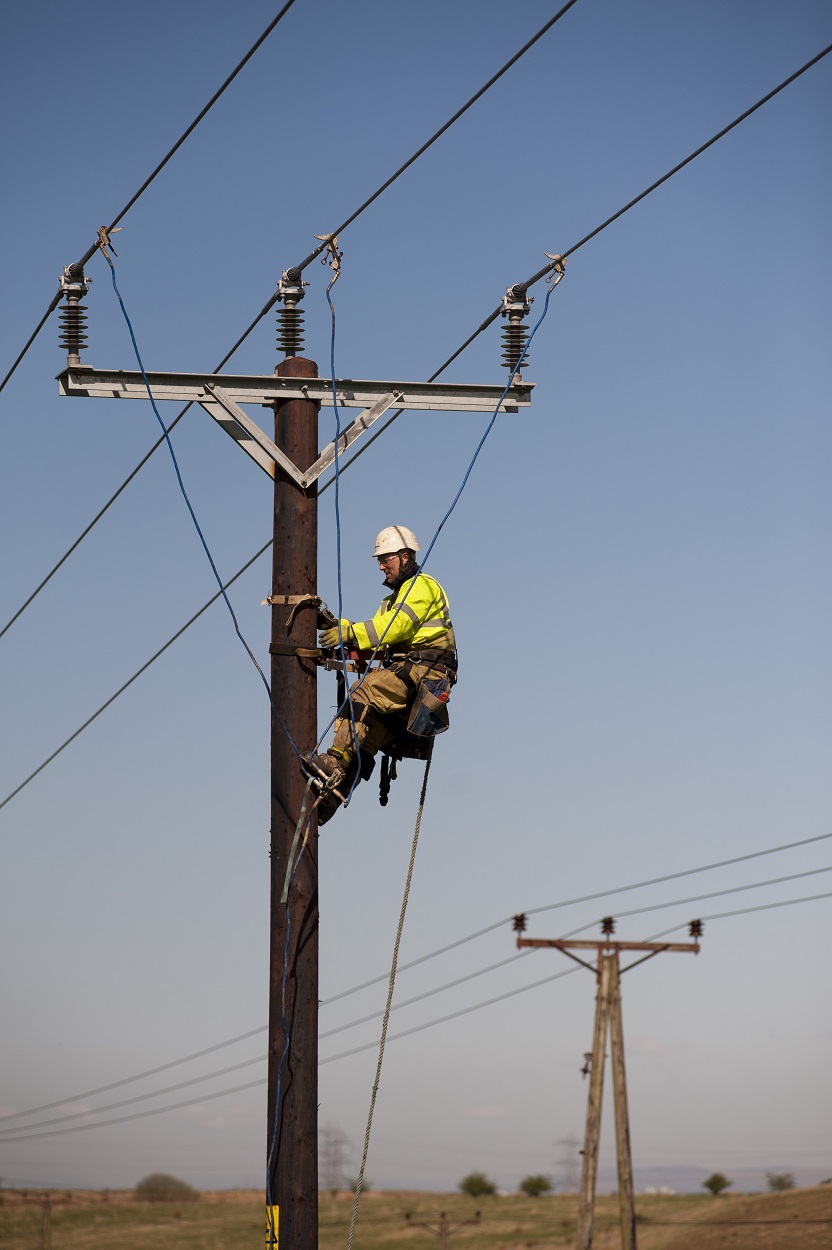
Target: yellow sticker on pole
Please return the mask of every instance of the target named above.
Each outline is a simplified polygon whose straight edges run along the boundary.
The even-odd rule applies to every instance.
[[[265,1244],[266,1250],[277,1250],[278,1246],[279,1218],[279,1207],[276,1205],[272,1206],[266,1205],[266,1231]]]

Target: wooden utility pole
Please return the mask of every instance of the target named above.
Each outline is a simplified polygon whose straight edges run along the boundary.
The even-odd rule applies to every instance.
[[[591,1250],[599,1146],[607,1029],[610,1033],[622,1250],[637,1250],[635,1213],[624,1053],[623,1022],[621,1003],[620,978],[623,972],[664,951],[698,953],[703,922],[697,920],[690,923],[691,943],[621,942],[613,940],[614,920],[610,917],[603,919],[601,940],[583,940],[525,939],[526,918],[522,914],[513,918],[518,947],[542,947],[558,949],[595,974],[598,984],[593,1043],[588,1072],[590,1080],[575,1250]],[[622,970],[620,966],[621,950],[648,952]],[[572,952],[577,949],[596,951],[597,963],[594,967]]]
[[[86,330],[84,306],[79,302],[89,289],[81,264],[66,268],[61,284],[66,298],[61,342],[66,351],[66,367],[58,376],[60,392],[66,396],[175,401],[198,404],[274,482],[274,545],[271,646],[271,867],[266,1246],[274,1250],[279,1241],[290,1250],[317,1250],[317,1059],[318,954],[317,817],[302,818],[308,771],[300,757],[317,744],[316,657],[329,668],[342,668],[340,661],[322,658],[315,646],[317,619],[317,481],[391,408],[458,412],[515,411],[530,406],[533,385],[517,378],[508,386],[319,379],[316,364],[302,357],[301,271],[312,258],[285,272],[278,285],[279,312],[278,341],[287,356],[273,374],[253,375],[111,370],[98,370],[81,362]],[[321,401],[363,410],[319,455],[318,412]],[[517,365],[526,338],[519,318],[528,301],[507,295],[504,312],[509,316],[503,363]],[[275,408],[275,439],[266,434],[244,408],[245,404]],[[336,236],[327,236],[328,251],[339,261]],[[304,837],[289,866],[296,829]]]
[[[318,1250],[317,1110],[318,1026],[318,864],[317,815],[312,815],[302,853],[284,901],[284,891],[295,832],[307,784],[287,728],[299,750],[307,750],[317,739],[316,661],[291,654],[292,647],[316,647],[317,542],[317,483],[305,489],[277,464],[275,468],[271,685],[273,705],[271,738],[272,786],[270,966],[267,1122],[267,1178],[266,1247],[281,1245],[296,1250]],[[297,466],[307,468],[318,456],[318,403],[296,398],[275,403],[275,444]],[[317,378],[317,364],[301,357],[287,357],[275,371],[280,377]]]

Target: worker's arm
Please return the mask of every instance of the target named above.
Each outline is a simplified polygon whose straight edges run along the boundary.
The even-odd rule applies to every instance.
[[[350,623],[359,650],[374,650],[381,646],[393,646],[397,644],[410,642],[423,622],[429,618],[436,598],[432,583],[425,577],[419,575],[403,584],[395,597],[389,596],[383,600],[379,610],[371,620]]]

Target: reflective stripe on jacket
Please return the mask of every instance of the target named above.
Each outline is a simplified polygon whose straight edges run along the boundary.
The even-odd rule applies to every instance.
[[[374,650],[380,646],[413,649],[432,647],[455,651],[455,643],[446,594],[440,584],[430,576],[420,572],[405,581],[396,592],[384,598],[376,615],[370,620],[351,623],[360,650]]]

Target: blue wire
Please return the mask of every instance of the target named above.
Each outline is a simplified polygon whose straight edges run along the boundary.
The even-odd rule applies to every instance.
[[[273,715],[283,730],[303,769],[303,759],[287,727],[274,706],[270,686],[260,666],[242,634],[235,614],[186,491],[168,430],[158,411],[140,354],[132,325],[117,285],[114,264],[104,253],[111,270],[113,287],[129,330],[135,353],[154,413],[162,429],[172,460],[180,489],[232,619],[236,633],[260,676],[268,695]],[[281,1100],[282,1070],[289,1049],[290,1039],[285,1016],[285,996],[291,928],[290,909],[287,901],[286,910],[286,936],[281,987],[281,1020],[285,1041],[278,1068],[273,1132],[267,1164],[266,1186],[270,1211],[273,1206],[272,1197],[271,1174],[277,1137]],[[290,888],[294,881],[303,853],[302,847],[294,866],[290,880]],[[273,1239],[276,1230],[272,1227],[271,1232]]]
[[[301,754],[286,725],[275,707],[268,681],[239,627],[238,621],[185,488],[178,463],[170,438],[168,430],[158,410],[141,357],[131,322],[117,285],[115,269],[111,259],[105,254],[105,258],[111,270],[112,284],[127,325],[136,357],[154,413],[160,425],[169,450],[181,492],[226,605],[231,616],[236,634],[254,665],[265,687],[271,707],[272,713],[285,734],[299,762],[303,766]]]
[[[461,483],[450,506],[438,526],[419,566],[420,573],[424,571],[425,566],[440,534],[455,508],[467,483],[479,455],[496,421],[501,406],[528,351],[532,341],[547,313],[552,292],[557,284],[555,283],[548,288],[542,313],[534,326],[519,358],[511,373],[493,414],[479,442]],[[407,598],[415,583],[415,577],[387,625],[367,664],[372,663],[382,646],[387,633],[406,602]],[[340,707],[318,739],[318,747],[340,713]],[[363,676],[351,688],[352,694],[362,685]]]

